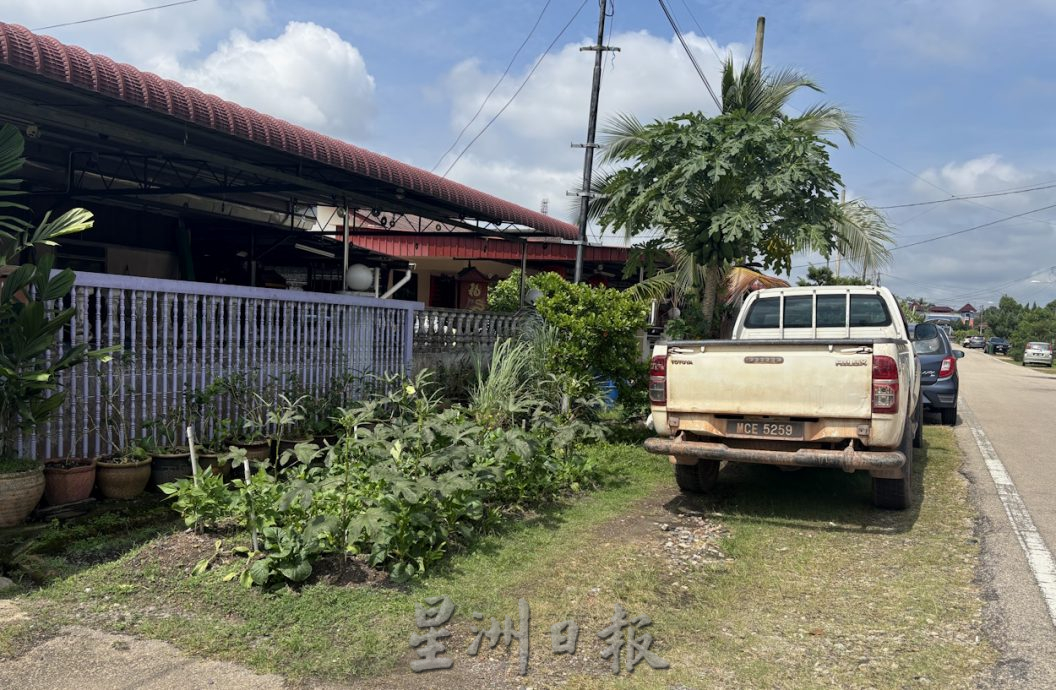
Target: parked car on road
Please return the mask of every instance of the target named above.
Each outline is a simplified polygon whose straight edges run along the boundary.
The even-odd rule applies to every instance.
[[[956,360],[964,356],[963,351],[954,350],[948,336],[940,329],[931,330],[922,328],[925,324],[910,324],[910,338],[921,365],[921,393],[925,411],[938,412],[941,416],[943,425],[952,425],[956,424],[959,381]]]
[[[1009,342],[1006,338],[992,337],[987,341],[986,351],[988,354],[1007,354],[1009,350]]]
[[[1046,342],[1028,342],[1025,348],[1022,363],[1024,367],[1028,364],[1037,364],[1050,367],[1052,366],[1052,350],[1050,344]]]
[[[984,349],[986,344],[986,339],[980,335],[974,335],[967,338],[963,346],[967,348],[978,349]]]

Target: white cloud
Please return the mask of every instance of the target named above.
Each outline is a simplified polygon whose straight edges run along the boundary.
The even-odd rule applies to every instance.
[[[237,30],[212,53],[194,67],[172,65],[164,68],[165,75],[186,84],[254,109],[338,137],[353,139],[363,136],[367,131],[374,113],[374,82],[359,51],[332,30],[310,23],[290,22],[279,37],[256,40]]]
[[[1031,175],[1002,160],[999,154],[989,154],[960,163],[948,163],[940,169],[927,169],[919,176],[923,179],[914,184],[915,191],[935,195],[933,185],[948,190],[955,195],[967,195],[992,192],[998,190],[1024,186],[1030,182]]]
[[[594,54],[578,50],[587,40],[567,44],[545,58],[523,90],[452,171],[451,177],[534,209],[544,197],[550,199],[551,216],[568,217],[567,191],[578,186],[582,175],[583,150],[569,145],[585,140]],[[618,113],[631,113],[644,122],[697,110],[713,113],[717,110],[706,89],[676,38],[665,39],[641,31],[616,34],[606,42],[621,49],[619,53],[606,55],[599,104],[599,138],[607,120]],[[483,70],[477,60],[463,61],[450,71],[442,87],[451,103],[451,141],[470,119],[500,74]],[[720,48],[707,39],[691,33],[685,36],[712,87],[718,91],[720,82],[720,60],[729,51],[742,60],[748,51],[739,43]],[[517,90],[531,66],[507,77],[452,154],[437,168],[442,173],[458,153]]]
[[[578,42],[568,44],[545,58],[526,86],[485,135],[474,145],[474,149],[530,162],[541,159],[569,161],[581,159],[581,150],[570,151],[569,143],[585,140],[594,54],[580,51]],[[692,110],[715,111],[715,107],[677,39],[665,40],[643,31],[616,35],[607,42],[620,48],[622,52],[606,55],[599,101],[599,126],[616,113],[633,113],[645,122]],[[478,61],[465,61],[451,70],[444,85],[451,101],[452,137],[468,122],[500,74],[482,71]],[[728,48],[741,58],[746,51],[738,44],[718,49],[708,39],[689,34],[685,36],[714,89],[719,87],[719,62],[712,50],[723,56]],[[506,78],[470,129],[461,146],[501,109],[521,84],[529,67]]]
[[[267,0],[201,0],[197,2],[51,29],[45,27],[150,8],[159,5],[155,0],[80,0],[75,3],[68,0],[0,0],[0,20],[23,25],[64,42],[73,44],[149,71],[155,71],[185,55],[193,55],[208,46],[234,26],[249,30],[261,26],[267,19]]]
[[[268,0],[201,0],[197,2],[72,26],[39,31],[63,41],[158,74],[268,114],[338,137],[354,139],[365,135],[374,116],[374,82],[359,51],[332,30],[310,23],[290,22],[278,36],[253,40],[251,33],[269,24]],[[67,0],[40,0],[14,3],[9,0],[0,0],[0,20],[34,29],[156,6],[152,0],[84,0],[75,5]]]

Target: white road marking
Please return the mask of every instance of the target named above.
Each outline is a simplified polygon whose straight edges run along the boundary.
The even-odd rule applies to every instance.
[[[995,485],[999,497],[1041,592],[1053,624],[1056,625],[1056,560],[1046,546],[1011,478],[988,438],[962,398],[959,402],[962,417],[973,435]]]

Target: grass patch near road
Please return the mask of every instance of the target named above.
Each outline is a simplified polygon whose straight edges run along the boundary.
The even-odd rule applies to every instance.
[[[628,446],[598,447],[618,478],[596,492],[528,516],[450,558],[441,570],[412,586],[316,584],[269,594],[221,582],[223,567],[192,579],[187,572],[198,556],[212,553],[212,539],[162,537],[112,563],[92,567],[18,601],[32,621],[0,635],[0,653],[12,654],[64,624],[77,623],[169,640],[191,653],[235,661],[302,681],[376,678],[385,687],[502,687],[503,682],[536,686],[665,688],[673,686],[740,688],[775,687],[971,687],[973,674],[995,661],[994,650],[979,640],[981,602],[971,578],[978,555],[965,482],[957,473],[961,458],[950,429],[929,426],[916,457],[919,504],[903,514],[870,508],[868,477],[828,471],[781,472],[769,467],[733,466],[724,469],[714,496],[688,499],[678,494],[667,462]],[[653,650],[672,665],[668,671],[655,671],[642,662],[632,678],[611,676],[597,633],[608,624],[617,602],[632,616],[652,617]],[[415,604],[432,595],[449,595],[457,607],[446,643],[455,668],[422,677],[409,672]],[[528,678],[516,676],[517,643],[469,658],[470,629],[510,615],[516,627],[518,597],[531,604],[531,658]],[[570,618],[581,626],[575,657],[551,655],[549,625]],[[679,528],[706,534],[714,550],[694,566],[679,558]],[[483,624],[471,618],[475,610],[485,614]]]

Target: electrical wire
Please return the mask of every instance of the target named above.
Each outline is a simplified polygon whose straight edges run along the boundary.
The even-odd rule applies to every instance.
[[[588,0],[583,1],[573,15],[549,45],[533,66],[521,84],[514,93],[499,110],[472,139],[443,173],[442,177],[446,177],[463,156],[472,146],[502,114],[516,98],[527,84],[539,66],[578,16]]]
[[[1051,209],[1056,208],[1056,204],[1051,204],[1046,206],[1030,210],[964,229],[948,233],[943,234],[908,244],[900,245],[891,248],[890,251],[894,251],[908,248],[959,235],[1008,221],[1017,218]]]
[[[701,37],[706,40],[713,54],[720,65],[724,62],[722,58],[719,55],[712,40],[708,39],[705,35],[705,32],[688,4],[686,0],[682,0],[682,4],[690,16],[700,33]]]
[[[429,171],[434,172],[440,165],[444,159],[458,144],[467,130],[477,119],[492,96],[505,79],[517,58],[535,32],[552,1],[547,0],[530,30],[507,64],[502,74],[482,101],[473,116],[463,127],[454,141],[438,160]]]
[[[180,0],[175,2],[144,8],[81,20],[62,23],[30,29],[35,32],[58,28],[95,22],[120,17],[131,15],[198,2],[198,0]]]
[[[956,196],[944,199],[923,202],[907,203],[875,207],[878,209],[892,209],[934,205],[957,201],[1004,196],[1056,188],[1056,183],[1033,187],[995,192]]]
[[[657,0],[682,46],[716,105],[719,111],[722,112],[722,103],[713,90],[704,73],[688,45],[674,18],[667,7],[665,0]]]

